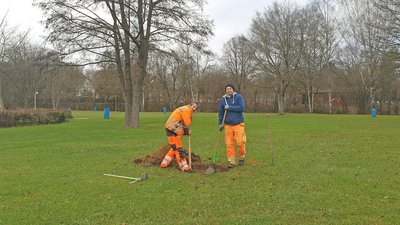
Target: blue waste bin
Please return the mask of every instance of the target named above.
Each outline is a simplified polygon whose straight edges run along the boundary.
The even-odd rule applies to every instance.
[[[167,113],[167,110],[165,106],[163,108],[163,113]]]
[[[377,111],[375,107],[373,107],[371,111],[372,117],[376,117],[377,113]]]
[[[109,107],[105,107],[104,110],[104,119],[109,119],[110,113]]]
[[[97,111],[97,107],[95,105],[93,108],[93,111]]]

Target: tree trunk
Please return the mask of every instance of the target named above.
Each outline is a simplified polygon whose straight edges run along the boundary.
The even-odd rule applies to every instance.
[[[2,80],[0,76],[0,111],[3,111],[4,109],[3,95],[2,92]]]
[[[115,95],[114,98],[114,111],[117,112],[117,95]]]
[[[278,103],[278,111],[279,115],[284,115],[285,107],[285,97],[284,99],[285,93],[280,91],[281,92],[276,93],[279,95],[277,95],[278,99],[277,97]]]
[[[133,89],[132,108],[132,127],[135,128],[139,128],[139,118],[141,102],[141,87],[137,87],[139,86],[139,84],[135,84]]]
[[[26,96],[24,98],[24,107],[26,110],[29,106],[29,98],[30,97]]]
[[[307,84],[307,98],[309,113],[312,113],[311,103],[312,105],[311,101],[312,103],[311,99],[311,95],[312,95],[310,90],[310,86],[309,88]]]
[[[124,116],[125,120],[125,124],[124,124],[126,128],[134,127],[133,126],[133,106],[132,95],[130,94],[124,94],[124,100],[125,112]]]
[[[329,90],[328,96],[329,108],[329,114],[332,114],[332,94]]]
[[[315,93],[313,89],[312,88],[311,99],[311,109],[310,113],[313,113],[314,111],[314,100],[315,94],[313,93]]]
[[[55,110],[56,109],[59,107],[60,97],[58,94],[55,106]]]
[[[258,92],[257,94],[257,88],[254,93],[254,107],[253,105],[254,109],[253,111],[256,113],[257,111],[257,96]]]
[[[56,105],[55,94],[55,88],[53,83],[51,83],[51,93],[52,107],[53,110],[56,109]]]
[[[141,99],[142,101],[141,106],[141,110],[139,111],[144,112],[146,111],[145,108],[145,95],[144,90],[142,90],[141,95]]]
[[[137,63],[135,69],[135,73],[134,80],[135,82],[133,86],[132,110],[132,127],[134,128],[138,128],[139,126],[139,116],[141,104],[141,98],[144,78],[146,74],[146,70],[148,59],[148,53],[149,49],[148,40],[144,40],[143,39],[142,44],[139,48],[138,52],[138,56]]]

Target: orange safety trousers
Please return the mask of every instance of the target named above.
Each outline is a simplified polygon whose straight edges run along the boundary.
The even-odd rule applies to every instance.
[[[166,168],[171,162],[175,157],[177,161],[179,166],[179,167],[183,173],[190,169],[186,159],[182,154],[183,150],[182,149],[182,142],[181,140],[183,135],[176,134],[176,137],[175,135],[167,136],[168,138],[169,144],[171,147],[161,163],[161,167]]]
[[[246,150],[245,145],[246,147],[246,135],[244,131],[245,126],[244,123],[239,123],[241,124],[231,126],[229,125],[225,125],[224,130],[225,128],[225,142],[227,147],[226,152],[227,157],[229,162],[235,164],[236,160],[235,151],[235,141],[239,149],[238,150],[239,160],[243,160],[245,158]]]

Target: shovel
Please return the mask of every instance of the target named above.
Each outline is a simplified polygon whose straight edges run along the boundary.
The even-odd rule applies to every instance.
[[[191,138],[191,135],[189,135],[188,138],[189,152],[189,168],[192,169],[192,164],[191,149],[191,140],[190,142]]]
[[[132,181],[128,183],[134,183],[138,181],[143,181],[148,179],[148,175],[147,173],[143,173],[140,178],[131,177],[123,176],[116,175],[112,174],[105,174],[103,175],[113,177],[125,179],[132,180]]]
[[[216,146],[212,159],[213,165],[213,167],[209,166],[205,171],[204,173],[207,175],[214,173],[215,173],[215,169],[216,159],[217,151],[220,140],[221,135],[222,131],[221,129],[220,131],[217,139]],[[226,116],[227,110],[226,111],[225,109],[223,118],[222,123],[223,127],[224,125],[224,124]]]

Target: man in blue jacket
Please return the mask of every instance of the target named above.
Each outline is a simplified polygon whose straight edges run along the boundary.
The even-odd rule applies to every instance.
[[[244,131],[245,129],[243,113],[244,109],[244,102],[243,97],[239,94],[235,92],[235,87],[231,84],[227,84],[225,87],[225,91],[226,93],[221,99],[218,112],[219,114],[219,128],[221,132],[225,127],[225,142],[227,147],[226,152],[229,164],[228,163],[228,168],[234,168],[236,164],[235,148],[235,141],[238,146],[239,164],[240,166],[244,165],[246,151],[245,147],[246,143],[246,135]],[[224,116],[225,114],[225,119],[223,122]]]

